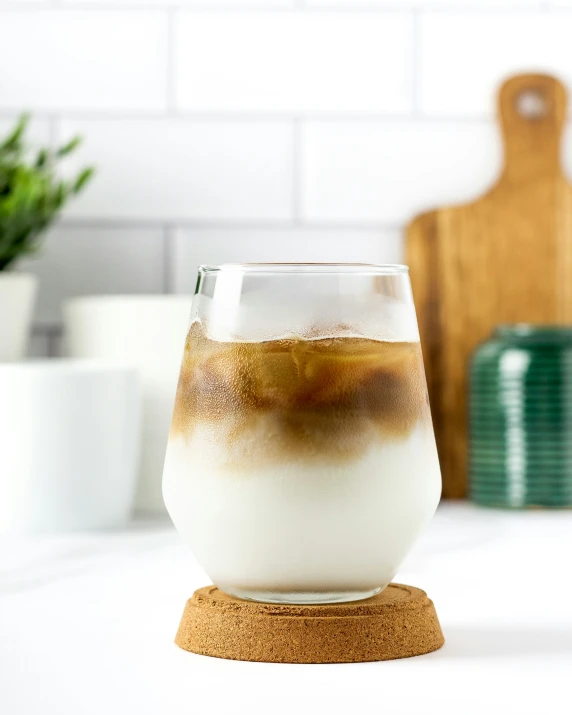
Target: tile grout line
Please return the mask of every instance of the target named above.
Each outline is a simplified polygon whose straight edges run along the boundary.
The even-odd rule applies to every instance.
[[[302,160],[301,151],[301,132],[302,128],[301,123],[302,121],[300,117],[295,117],[292,123],[292,137],[293,141],[292,150],[292,216],[294,225],[298,226],[303,223],[302,214],[302,197],[301,164]]]
[[[420,58],[419,44],[420,30],[420,11],[415,9],[412,12],[412,34],[413,38],[412,49],[412,75],[411,79],[412,87],[412,117],[419,117],[422,113],[420,110],[420,98],[419,94],[420,88],[419,80]]]
[[[225,12],[246,14],[255,12],[262,14],[298,12],[321,14],[333,13],[374,14],[406,13],[419,8],[419,1],[411,0],[405,4],[395,0],[383,5],[375,5],[365,2],[349,6],[332,3],[320,5],[310,5],[304,0],[293,0],[293,4],[287,5],[266,6],[262,4],[246,2],[238,6],[232,3],[221,3],[214,6],[206,2],[185,5],[174,0],[164,4],[156,0],[132,2],[125,0],[101,0],[88,0],[78,3],[67,0],[51,0],[44,2],[31,0],[27,5],[15,8],[12,0],[0,0],[0,10],[9,10],[20,13],[37,11],[43,9],[55,9],[73,12],[93,11],[110,12],[135,12],[176,10],[184,8],[185,12],[194,13]],[[442,5],[438,2],[431,2],[423,8],[429,12],[444,13],[453,15],[486,14],[492,15],[505,14],[516,15],[533,14],[546,8],[554,9],[556,14],[570,12],[570,7],[553,6],[549,0],[542,0],[538,6],[528,6],[494,5],[482,6],[475,0],[473,4],[462,7]]]
[[[207,2],[185,4],[184,2],[173,0],[162,2],[155,0],[132,2],[128,0],[84,0],[80,2],[70,2],[70,0],[50,0],[46,2],[39,0],[32,0],[24,6],[14,7],[14,0],[0,0],[0,11],[8,10],[19,13],[32,12],[44,9],[55,9],[73,12],[136,12],[176,10],[182,9],[186,12],[199,14],[217,12],[252,14],[290,13],[294,12],[320,14],[334,13],[355,14],[384,14],[407,13],[421,8],[418,0],[409,0],[405,3],[394,0],[385,4],[376,5],[366,2],[349,5],[342,5],[335,2],[319,5],[310,5],[307,0],[293,0],[291,5],[265,5],[261,3],[244,3],[240,5],[231,2],[212,5]],[[475,0],[472,4],[461,7],[453,5],[443,5],[438,2],[431,2],[421,7],[424,11],[458,16],[465,15],[492,15],[507,14],[516,16],[536,13],[548,8],[557,13],[568,14],[571,8],[567,6],[553,5],[550,0],[541,0],[538,6],[492,5],[483,5]]]
[[[61,356],[60,354],[62,345],[61,340],[63,336],[63,326],[60,324],[50,326],[47,330],[47,346],[48,358],[56,358]]]
[[[179,219],[120,219],[99,217],[79,218],[67,218],[63,217],[58,225],[63,229],[126,230],[155,229],[164,231],[169,226],[171,239],[178,228],[200,231],[227,231],[231,232],[246,231],[290,231],[294,229],[301,229],[309,231],[334,230],[347,231],[398,230],[402,228],[402,224],[398,222],[384,221],[338,220],[262,221],[250,220],[246,221],[236,220],[232,221]]]
[[[15,8],[12,0],[0,0],[0,10],[12,10],[16,12],[32,12],[42,9],[53,8],[74,12],[92,11],[111,12],[137,12],[175,10],[182,9],[186,12],[200,14],[216,12],[224,12],[240,14],[283,14],[296,12],[328,14],[327,13],[391,14],[409,11],[414,6],[413,2],[404,8],[397,0],[385,6],[374,6],[366,4],[349,7],[342,5],[311,6],[307,4],[306,0],[293,0],[291,5],[265,5],[261,3],[251,3],[245,2],[239,6],[233,3],[223,3],[212,5],[206,2],[186,4],[175,0],[165,3],[155,0],[132,2],[128,0],[82,0],[81,4],[68,0],[50,0],[46,3],[41,0],[32,0],[25,6]]]
[[[159,122],[178,121],[189,124],[198,123],[224,123],[228,124],[239,123],[259,124],[280,122],[285,125],[297,118],[318,123],[388,123],[405,125],[410,124],[490,124],[496,122],[494,113],[486,114],[422,114],[415,116],[410,113],[354,113],[332,112],[323,113],[294,111],[290,112],[231,112],[221,113],[199,112],[187,113],[176,111],[169,113],[152,113],[145,111],[130,113],[99,112],[98,110],[88,111],[81,111],[65,109],[35,111],[33,115],[35,119],[48,120],[53,117],[59,119],[65,118],[73,121],[100,122],[124,122],[155,121]],[[0,119],[12,120],[18,117],[18,110],[10,111],[0,109]],[[566,121],[572,124],[572,110]]]
[[[162,287],[164,295],[173,293],[174,285],[174,279],[175,245],[175,238],[176,226],[170,222],[163,225],[163,239]]]
[[[177,76],[176,67],[176,57],[175,52],[176,48],[175,29],[175,24],[177,9],[169,7],[167,10],[167,53],[165,70],[166,74],[166,108],[169,113],[174,113],[176,110],[176,88],[177,84],[176,80]]]
[[[48,123],[48,133],[49,143],[52,150],[56,148],[60,140],[60,135],[61,133],[59,123],[59,118],[57,114],[52,114],[54,115],[49,115],[47,119]]]

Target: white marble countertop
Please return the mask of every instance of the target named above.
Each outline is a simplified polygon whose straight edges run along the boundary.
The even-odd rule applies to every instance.
[[[205,712],[224,713],[328,712],[423,713],[466,715],[479,712],[525,715],[572,711],[572,512],[503,512],[476,509],[468,505],[447,504],[442,507],[395,580],[423,587],[435,602],[447,642],[439,652],[408,660],[349,665],[287,665],[225,661],[186,653],[172,643],[186,598],[208,581],[168,522],[140,523],[124,532],[0,540],[0,714],[9,715],[176,715]]]

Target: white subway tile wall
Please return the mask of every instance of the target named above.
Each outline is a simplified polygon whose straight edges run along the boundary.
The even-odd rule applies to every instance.
[[[50,122],[46,119],[30,118],[27,130],[28,143],[30,156],[33,157],[35,152],[42,148],[51,144],[51,129]],[[19,116],[14,114],[13,116],[4,116],[0,117],[0,141],[10,133],[14,128]],[[0,98],[1,96],[1,88],[0,90]]]
[[[38,275],[40,280],[36,320],[38,325],[44,327],[56,327],[61,321],[60,307],[62,300],[69,296],[76,295],[139,293],[162,293],[165,272],[164,255],[165,232],[159,228],[125,228],[105,229],[58,226],[47,234],[41,254],[24,260],[21,265],[22,270],[32,271]]]
[[[539,8],[547,6],[547,0],[306,0],[306,4],[311,7],[326,7],[330,8],[349,7],[353,8],[362,7],[370,9],[374,7],[381,8],[389,8],[436,9],[446,8],[451,9],[467,9],[484,8],[488,10],[508,7],[513,9],[522,7],[533,8]],[[572,2],[572,0],[559,0],[563,2]]]
[[[403,225],[417,212],[439,204],[465,201],[487,188],[495,179],[500,169],[500,145],[496,127],[484,122],[457,123],[451,120],[438,123],[402,120],[387,122],[309,121],[304,124],[301,142],[301,178],[302,214],[307,221],[369,221]]]
[[[203,264],[217,264],[225,262],[319,262],[324,260],[324,254],[331,262],[351,262],[398,263],[403,260],[401,239],[398,229],[362,229],[346,230],[340,229],[277,228],[273,229],[224,230],[202,229],[180,229],[174,234],[172,273],[169,282],[176,293],[192,293],[195,287],[198,265]]]
[[[99,167],[92,185],[69,209],[67,216],[72,217],[166,221],[179,220],[287,220],[291,217],[293,189],[293,127],[289,121],[215,121],[168,119],[153,120],[95,120],[63,122],[61,135],[64,140],[77,133],[86,137],[85,152],[76,154],[70,168],[76,170],[86,161]]]
[[[424,114],[439,116],[445,115],[466,116],[493,115],[495,110],[494,95],[499,78],[518,71],[537,71],[555,74],[572,87],[572,68],[570,42],[572,31],[572,13],[566,12],[540,14],[536,12],[516,14],[507,11],[493,15],[481,13],[450,14],[443,11],[425,15],[420,19],[419,48],[419,82],[421,90],[420,107]]]
[[[245,8],[259,7],[278,8],[291,7],[295,4],[296,0],[175,0],[111,0],[119,4],[130,6],[134,5],[139,6],[189,6],[200,7]],[[79,3],[97,5],[109,5],[110,0],[67,0],[63,0],[67,3]],[[39,0],[44,3],[47,0]],[[35,0],[24,0],[32,2]],[[20,0],[11,0],[17,2]]]
[[[176,23],[175,45],[177,106],[184,111],[323,112],[370,112],[405,113],[411,110],[413,69],[413,19],[410,13],[284,12],[264,12],[194,13],[189,11],[180,14]]]
[[[569,39],[572,35],[572,0],[0,0],[0,134],[4,134],[22,109],[34,113],[31,135],[34,145],[62,141],[79,131],[86,143],[65,169],[70,172],[90,162],[97,165],[97,177],[47,237],[41,254],[20,264],[20,270],[37,272],[42,282],[30,355],[57,355],[61,344],[61,301],[78,294],[193,292],[197,264],[248,260],[397,262],[403,260],[402,226],[417,212],[435,205],[469,200],[492,184],[501,167],[501,147],[494,117],[494,92],[504,77],[514,71],[541,70],[556,73],[572,87]],[[565,168],[572,172],[572,136],[567,132],[563,154]]]
[[[71,11],[55,9],[0,11],[0,108],[58,111],[69,109],[100,111],[164,111],[166,107],[168,44],[168,22],[165,13],[150,11],[129,12],[121,11]]]

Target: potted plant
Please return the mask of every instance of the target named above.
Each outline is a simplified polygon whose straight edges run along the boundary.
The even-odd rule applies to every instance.
[[[0,141],[0,361],[16,360],[24,356],[31,321],[36,290],[36,277],[31,274],[11,272],[19,257],[36,252],[41,244],[41,236],[57,217],[68,199],[81,191],[93,174],[93,168],[86,168],[70,180],[59,179],[56,169],[59,161],[77,148],[81,141],[78,136],[56,149],[41,148],[31,159],[25,140],[25,134],[29,119],[28,115],[23,115],[5,139]]]

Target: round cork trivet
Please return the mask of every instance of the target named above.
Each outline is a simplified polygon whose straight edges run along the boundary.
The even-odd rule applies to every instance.
[[[180,648],[199,654],[235,660],[292,663],[335,663],[376,661],[410,657],[435,651],[443,645],[444,639],[433,603],[421,589],[392,582],[382,593],[363,601],[323,605],[293,605],[261,603],[243,600],[227,595],[214,586],[201,588],[187,601],[175,642]]]

